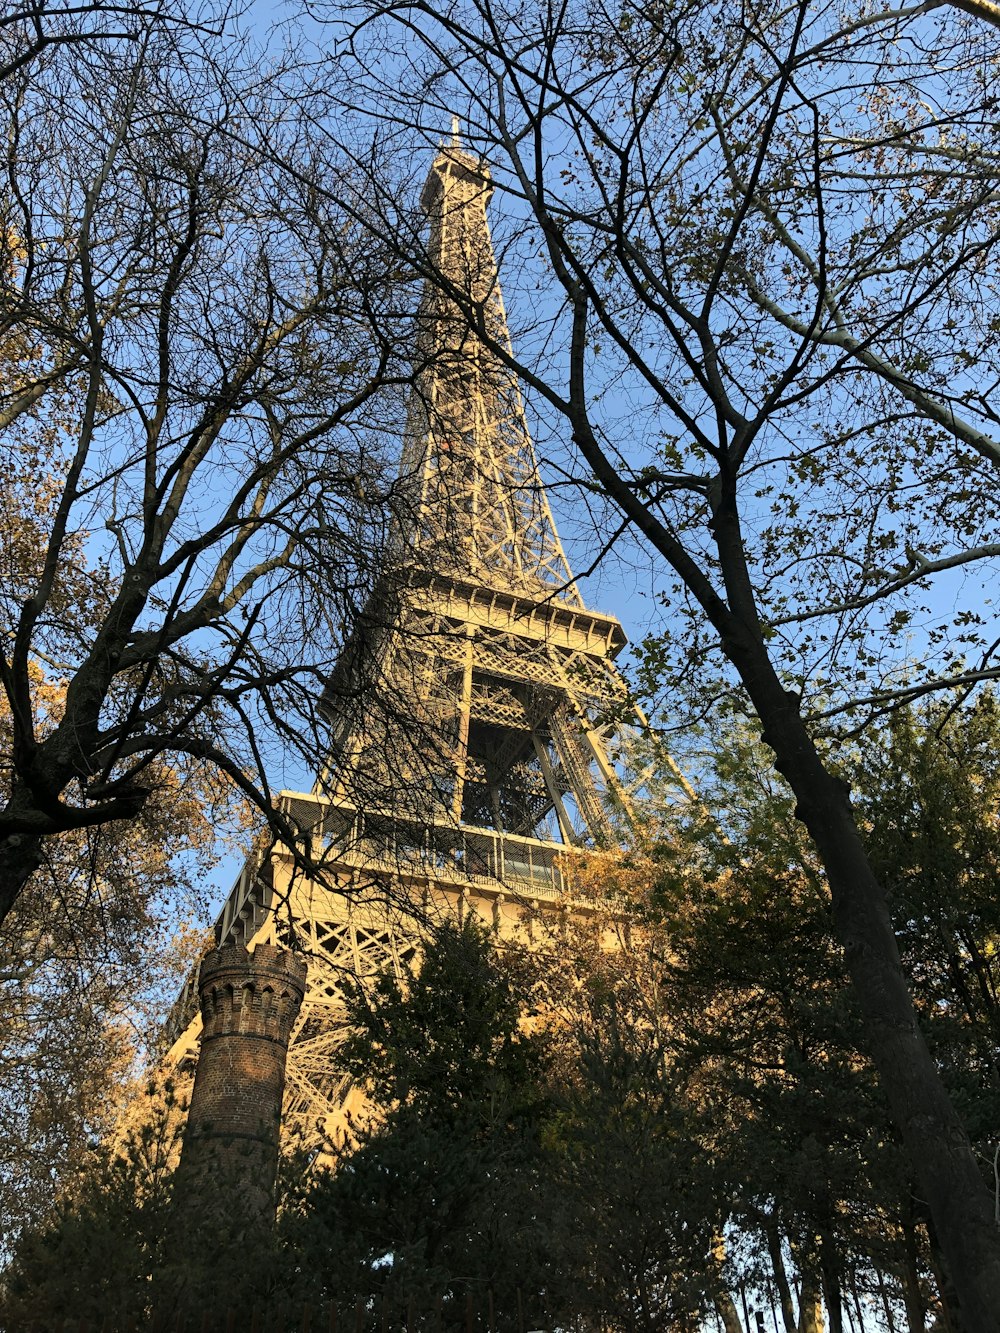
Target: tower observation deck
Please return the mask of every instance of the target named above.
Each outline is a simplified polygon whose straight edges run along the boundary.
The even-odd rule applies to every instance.
[[[594,910],[576,902],[567,875],[571,848],[614,844],[629,821],[632,795],[627,764],[626,690],[613,662],[627,641],[617,618],[586,608],[571,573],[539,474],[517,381],[496,351],[510,345],[487,214],[491,190],[489,171],[454,138],[434,159],[421,199],[430,226],[429,259],[436,276],[427,282],[417,317],[412,385],[400,467],[401,507],[386,575],[323,696],[330,723],[330,748],[312,793],[283,792],[278,800],[300,828],[324,874],[304,877],[281,846],[244,866],[215,927],[219,944],[281,941],[293,933],[309,964],[308,988],[289,1050],[284,1118],[308,1137],[339,1135],[357,1094],[338,1067],[337,1050],[344,1037],[344,980],[406,965],[428,921],[473,914],[506,938],[534,939],[568,910]],[[197,1052],[198,1026],[180,998],[172,1060],[181,1066]]]

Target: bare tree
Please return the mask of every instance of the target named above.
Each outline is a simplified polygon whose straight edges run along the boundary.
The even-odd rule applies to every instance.
[[[213,769],[291,842],[295,835],[269,801],[270,745],[311,771],[324,743],[319,698],[375,576],[392,508],[391,454],[400,366],[395,267],[335,201],[346,162],[309,131],[313,109],[290,64],[270,63],[236,30],[215,37],[129,12],[129,39],[50,45],[6,79],[1,90],[8,123],[4,167],[0,420],[5,435],[0,678],[10,716],[10,745],[5,747],[0,820],[0,920],[41,861],[47,837],[134,816],[144,808],[163,764]]]
[[[132,3],[103,0],[23,0],[10,6],[0,17],[0,81],[25,69],[50,47],[139,40],[150,23],[185,29],[207,35],[221,35],[225,30],[228,18],[227,9],[208,6],[183,6],[168,0]]]
[[[620,523],[656,554],[674,620],[647,644],[646,673],[709,712],[718,700],[750,705],[794,795],[829,879],[833,922],[865,1017],[867,1041],[946,1253],[969,1329],[1000,1329],[1000,1247],[991,1192],[925,1045],[908,992],[882,893],[826,740],[834,725],[942,685],[966,688],[999,672],[983,599],[998,556],[996,356],[997,135],[991,90],[997,56],[991,31],[951,10],[918,6],[842,17],[828,6],[572,4],[539,7],[474,0],[445,9],[418,2],[368,5],[345,38],[358,69],[353,103],[379,123],[380,158],[367,195],[394,190],[393,141],[411,158],[414,142],[440,142],[452,110],[462,113],[466,149],[488,161],[510,271],[551,294],[533,301],[533,340],[493,348],[572,435],[579,486],[609,497]],[[420,271],[429,266],[408,228],[377,231]],[[481,339],[491,340],[483,301],[450,291]],[[965,581],[945,585],[955,613],[933,600],[933,577],[959,568]]]

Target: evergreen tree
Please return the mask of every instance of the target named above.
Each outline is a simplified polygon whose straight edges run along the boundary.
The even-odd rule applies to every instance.
[[[462,1321],[470,1293],[477,1309],[485,1311],[491,1298],[499,1321],[540,1323],[558,1302],[563,1273],[552,1249],[562,1233],[561,1203],[553,1189],[542,1140],[551,1111],[546,1086],[546,1039],[526,1030],[528,969],[513,952],[498,954],[481,926],[442,926],[428,941],[421,965],[402,982],[390,973],[381,976],[371,996],[359,988],[350,1007],[355,1030],[342,1055],[347,1068],[366,1087],[374,1119],[357,1129],[357,1142],[342,1152],[335,1173],[316,1176],[286,1211],[282,1230],[303,1274],[301,1285],[316,1299],[380,1296],[403,1312],[411,1300],[428,1310],[440,1299],[444,1319]]]

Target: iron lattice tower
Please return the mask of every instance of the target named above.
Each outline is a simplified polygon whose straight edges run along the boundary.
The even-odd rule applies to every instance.
[[[631,788],[621,754],[624,686],[612,662],[627,640],[616,617],[587,609],[573,580],[539,475],[516,379],[492,349],[510,344],[487,216],[489,172],[454,140],[434,160],[421,200],[430,222],[429,260],[437,276],[427,283],[417,319],[413,383],[400,471],[402,514],[394,533],[394,556],[372,605],[325,694],[332,736],[327,761],[312,793],[282,793],[280,799],[326,867],[322,882],[299,875],[281,847],[243,869],[216,925],[218,944],[272,942],[291,926],[310,959],[308,989],[289,1052],[284,1119],[309,1136],[339,1134],[353,1099],[349,1082],[337,1069],[336,1051],[344,1035],[344,980],[403,965],[419,946],[419,919],[474,913],[507,938],[526,938],[576,905],[565,872],[570,848],[615,841],[630,808]],[[182,1064],[197,1050],[198,1019],[184,1025],[186,996],[181,996],[173,1061]]]

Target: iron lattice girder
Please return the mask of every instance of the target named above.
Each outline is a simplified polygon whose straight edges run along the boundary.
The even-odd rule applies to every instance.
[[[537,469],[517,382],[495,350],[511,347],[486,212],[491,192],[489,173],[477,159],[453,144],[436,157],[421,198],[431,227],[429,258],[438,279],[427,283],[417,318],[415,383],[403,454],[403,479],[412,478],[417,517],[404,543],[411,552],[426,553],[425,567],[436,571],[455,570],[482,583],[560,594],[567,602],[581,606]]]

